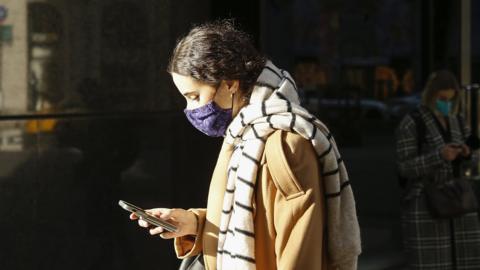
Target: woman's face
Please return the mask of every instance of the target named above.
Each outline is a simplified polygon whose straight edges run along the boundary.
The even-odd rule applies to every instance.
[[[446,89],[444,90],[440,90],[437,95],[437,100],[446,101],[452,101],[455,96],[456,93],[454,89]]]
[[[187,102],[186,109],[191,110],[205,105],[213,100],[217,106],[223,109],[228,109],[232,108],[232,96],[238,89],[239,85],[239,81],[236,80],[232,81],[222,81],[218,88],[208,84],[199,81],[191,77],[181,75],[176,73],[172,73],[172,78],[175,85],[181,94],[183,95]]]

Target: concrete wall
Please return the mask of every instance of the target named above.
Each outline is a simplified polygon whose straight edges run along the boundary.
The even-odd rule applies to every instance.
[[[13,40],[9,43],[4,43],[0,45],[1,54],[0,67],[1,65],[0,80],[0,85],[2,92],[2,104],[0,104],[0,112],[11,111],[22,111],[26,109],[27,103],[27,23],[26,0],[3,0],[0,4],[4,6],[8,9],[8,17],[2,24],[6,26],[11,24],[13,31]]]

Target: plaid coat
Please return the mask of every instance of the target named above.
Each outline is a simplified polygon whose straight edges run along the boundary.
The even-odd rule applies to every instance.
[[[435,122],[433,114],[425,107],[420,107],[420,115],[426,126],[425,133],[426,137],[419,154],[415,122],[409,114],[401,122],[396,131],[396,141],[397,163],[400,175],[409,179],[402,198],[403,205],[402,214],[402,223],[404,238],[404,243],[411,269],[430,269],[434,270],[451,269],[480,269],[480,227],[477,213],[467,214],[461,217],[452,219],[440,219],[432,217],[428,210],[423,192],[423,181],[434,181],[438,183],[444,182],[453,177],[453,164],[442,159],[440,150],[447,142],[464,143],[463,134],[467,134],[466,128],[460,126],[458,118],[454,117],[448,118],[450,128],[449,141],[445,142],[440,129]],[[460,128],[464,129],[463,133]]]

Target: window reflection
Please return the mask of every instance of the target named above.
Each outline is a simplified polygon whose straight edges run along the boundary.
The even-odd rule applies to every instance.
[[[61,57],[62,43],[62,16],[54,6],[46,3],[30,3],[28,6],[28,12],[29,26],[28,30],[29,44],[29,67],[28,65],[29,76],[28,111],[47,112],[54,112],[59,103],[63,99],[65,89],[62,84],[63,75],[62,68],[64,64]]]
[[[107,5],[103,7],[102,12],[101,31],[102,35],[101,52],[102,56],[101,65],[102,82],[104,83],[105,88],[103,89],[110,98],[114,99],[115,103],[110,105],[117,109],[119,105],[123,108],[131,108],[142,103],[146,98],[148,83],[149,62],[147,49],[148,33],[147,16],[138,3],[130,1],[118,1],[113,4]]]

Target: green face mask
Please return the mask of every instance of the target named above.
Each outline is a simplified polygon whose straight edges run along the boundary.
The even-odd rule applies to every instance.
[[[436,103],[436,108],[443,116],[447,116],[450,114],[452,106],[452,102],[450,101],[437,100]]]

